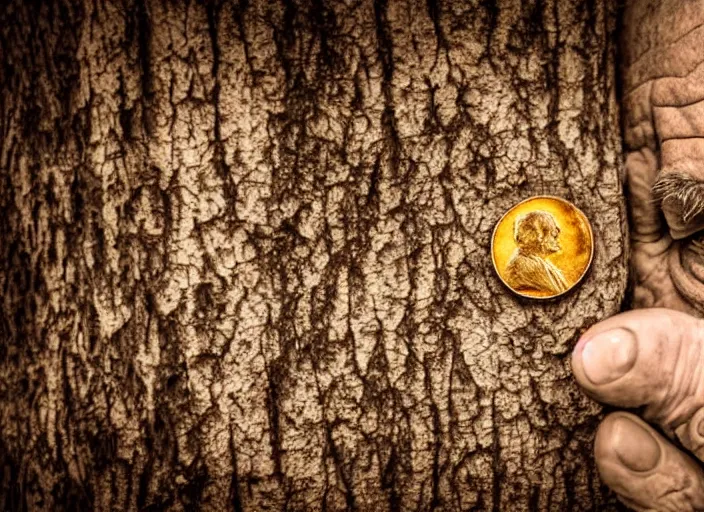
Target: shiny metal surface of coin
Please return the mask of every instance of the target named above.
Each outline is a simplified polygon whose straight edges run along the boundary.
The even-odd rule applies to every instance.
[[[520,296],[538,299],[551,299],[567,293],[583,279],[592,261],[594,248],[592,227],[584,213],[567,200],[553,196],[536,196],[518,203],[505,213],[494,229],[491,246],[492,262],[499,277],[508,288]]]

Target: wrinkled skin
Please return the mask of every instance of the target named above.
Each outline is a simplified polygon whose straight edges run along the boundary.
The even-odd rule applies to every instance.
[[[702,228],[704,224],[704,63],[700,52],[704,41],[704,4],[700,2],[664,2],[638,1],[629,5],[624,18],[623,75],[624,135],[627,149],[626,168],[631,219],[631,231],[634,310],[596,324],[582,336],[573,353],[572,364],[577,381],[590,396],[604,403],[633,410],[610,413],[603,421],[596,434],[595,455],[601,477],[631,509],[642,511],[675,511],[704,510],[704,472],[697,460],[704,461],[704,322],[701,318],[704,307],[704,258]]]

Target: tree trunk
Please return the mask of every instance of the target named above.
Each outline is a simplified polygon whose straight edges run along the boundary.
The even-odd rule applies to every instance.
[[[571,379],[569,353],[580,331],[619,309],[626,283],[625,217],[620,178],[620,145],[615,86],[615,12],[610,0],[484,0],[437,2],[433,0],[253,0],[200,2],[112,0],[11,1],[1,8],[0,21],[0,287],[0,510],[302,510],[612,510],[618,507],[600,484],[592,459],[592,438],[602,408],[583,396]],[[596,248],[593,269],[578,290],[552,303],[521,300],[504,288],[493,272],[489,250],[492,227],[509,206],[536,193],[563,196],[584,210],[594,226]]]

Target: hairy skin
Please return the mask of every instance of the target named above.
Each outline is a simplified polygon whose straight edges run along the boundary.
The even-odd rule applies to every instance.
[[[600,483],[590,447],[603,409],[580,392],[570,373],[569,354],[580,332],[618,309],[625,293],[627,246],[615,82],[614,3],[610,0],[441,1],[427,0],[162,0],[6,0],[0,5],[0,510],[205,511],[617,510],[616,498]],[[570,199],[586,213],[594,226],[596,249],[591,274],[575,292],[551,304],[516,299],[495,277],[489,252],[492,227],[508,207],[531,195],[550,193]]]
[[[688,172],[682,171],[678,166],[677,170],[662,170],[656,182],[652,188],[653,199],[665,207],[670,204],[671,215],[679,215],[684,225],[692,226],[690,228],[698,231],[700,226],[697,217],[704,213],[704,180],[697,176],[699,170],[695,168]]]
[[[659,306],[690,312],[704,308],[704,288],[691,265],[699,240],[695,235],[704,225],[704,204],[701,193],[704,189],[704,131],[699,111],[704,103],[704,63],[698,50],[704,38],[704,7],[697,2],[653,2],[645,0],[634,0],[628,4],[623,23],[622,52],[624,139],[627,151],[626,168],[631,210],[631,233],[635,279],[635,305],[639,307]]]
[[[704,511],[704,471],[696,459],[704,460],[704,322],[701,318],[704,308],[704,142],[704,59],[701,50],[704,39],[704,3],[637,0],[630,2],[624,18],[623,55],[625,141],[627,149],[626,166],[631,217],[632,260],[634,283],[633,305],[640,308],[599,323],[584,334],[571,356],[575,377],[586,392],[598,401],[635,411],[612,413],[601,423],[595,442],[595,454],[601,477],[633,511]]]

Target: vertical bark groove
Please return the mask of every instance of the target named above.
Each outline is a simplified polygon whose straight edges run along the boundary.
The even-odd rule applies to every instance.
[[[599,484],[591,456],[592,433],[602,411],[573,385],[567,361],[573,341],[586,326],[618,309],[626,282],[626,255],[614,73],[614,10],[609,1],[546,0],[449,2],[432,0],[126,1],[51,0],[31,3],[7,1],[0,10],[0,289],[0,510],[616,510],[615,503]],[[534,303],[511,296],[494,276],[488,251],[492,227],[507,207],[533,194],[556,194],[574,201],[591,219],[597,236],[594,268],[582,287],[558,302]]]

